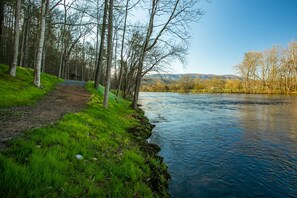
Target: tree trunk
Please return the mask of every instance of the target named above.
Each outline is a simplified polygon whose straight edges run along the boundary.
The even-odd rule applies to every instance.
[[[138,69],[137,73],[135,86],[133,99],[132,106],[135,110],[137,108],[137,104],[139,96],[139,93],[142,75],[142,71],[144,63],[146,53],[148,49],[153,47],[152,45],[156,44],[156,39],[159,37],[155,38],[155,40],[151,46],[148,46],[153,31],[154,23],[154,18],[156,13],[157,5],[158,1],[154,0],[151,6],[152,6],[149,23],[146,35],[145,40],[142,46],[139,63],[138,64]],[[165,30],[165,27],[163,27],[161,31],[159,32],[163,31],[164,28]]]
[[[99,11],[100,5],[99,7],[100,1],[98,0],[96,2],[97,9],[97,13],[96,17],[97,17],[96,37],[96,48],[95,61],[95,65],[96,67],[98,63],[99,49],[99,41],[100,25],[100,16]]]
[[[126,27],[128,14],[128,10],[129,0],[126,1],[125,14],[124,25],[122,37],[121,48],[121,55],[120,55],[121,57],[120,62],[121,60],[120,65],[120,71],[118,79],[119,79],[116,95],[116,99],[118,99],[120,92],[122,80],[123,67],[125,66],[123,66],[124,62],[123,64],[124,58],[124,47],[125,39]]]
[[[25,39],[24,52],[23,50],[24,55],[22,63],[23,63],[23,66],[28,67],[29,67],[29,62],[28,64],[29,56],[29,40],[30,30],[30,26],[31,22],[30,19],[28,19],[27,30],[25,37]]]
[[[114,44],[115,42],[114,51],[114,89],[116,89],[117,85],[116,87],[117,77],[117,57],[118,41],[118,27],[119,26],[115,27],[114,36]]]
[[[20,53],[20,60],[19,65],[22,66],[23,66],[24,55],[24,51],[26,38],[25,39],[26,35],[26,29],[27,29],[26,25],[27,23],[25,19],[22,29],[22,32],[23,30],[22,35],[21,49],[20,51],[21,55]]]
[[[83,59],[83,63],[81,69],[81,77],[82,81],[85,81],[85,58],[86,60],[85,55],[85,35],[83,38],[82,51]]]
[[[28,66],[26,65],[25,64],[25,58],[26,50],[28,50],[28,45],[29,29],[29,23],[30,19],[29,14],[31,7],[31,3],[32,2],[28,1],[28,7],[26,9],[25,14],[24,18],[25,17],[23,26],[22,31],[23,31],[22,42],[21,48],[20,66]]]
[[[41,72],[44,72],[45,70],[45,62],[47,50],[47,43],[45,38],[44,43],[43,51],[42,55],[42,59]]]
[[[113,44],[112,40],[113,34],[113,0],[110,0],[109,3],[109,8],[108,33],[108,41],[107,52],[108,56],[107,60],[106,77],[106,81],[105,85],[104,96],[103,107],[106,108],[108,107],[108,101],[110,85],[111,75],[111,70],[113,55]]]
[[[0,3],[0,39],[2,38],[3,26],[4,28],[3,24],[4,20],[4,14],[5,0],[1,0]]]
[[[135,109],[137,108],[137,103],[139,98],[139,94],[141,81],[141,78],[142,74],[141,76],[143,65],[143,61],[144,60],[140,61],[138,68],[136,79],[135,87],[134,92],[133,100],[132,104],[132,108]]]
[[[101,37],[99,53],[96,69],[95,78],[94,88],[97,89],[98,89],[99,85],[99,83],[102,67],[103,54],[104,44],[105,36],[106,24],[108,4],[108,0],[105,0],[104,12],[103,19],[103,23],[101,33]]]
[[[44,46],[45,33],[46,21],[47,9],[49,1],[50,0],[42,0],[41,9],[40,29],[40,34],[38,44],[38,48],[36,61],[34,69],[34,85],[38,87],[40,87],[40,79],[41,67],[42,57]]]
[[[17,0],[16,3],[16,8],[15,25],[15,31],[14,42],[14,46],[13,59],[10,65],[9,72],[10,75],[12,76],[16,76],[16,69],[18,58],[19,40],[19,28],[20,14],[21,4],[21,0]]]
[[[63,74],[63,66],[65,67],[65,65],[63,65],[64,59],[65,51],[64,47],[65,49],[65,43],[64,43],[66,27],[67,17],[67,11],[66,4],[66,0],[64,0],[64,20],[63,29],[61,31],[61,51],[59,64],[59,68],[57,78],[61,78]]]

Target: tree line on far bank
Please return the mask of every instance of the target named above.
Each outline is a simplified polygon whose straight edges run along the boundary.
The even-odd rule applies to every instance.
[[[40,73],[45,72],[55,75],[59,78],[87,81],[94,80],[94,87],[98,88],[100,83],[105,86],[104,107],[108,107],[108,89],[116,89],[117,97],[121,95],[125,98],[133,98],[132,106],[136,109],[140,87],[143,76],[151,71],[161,71],[169,61],[177,60],[183,62],[188,49],[189,40],[191,36],[189,32],[189,24],[200,19],[204,12],[198,7],[199,0],[154,0],[150,1],[140,0],[52,0],[0,0],[0,63],[10,64],[9,74],[17,77],[16,66],[18,65],[34,69],[34,84],[38,87],[42,86],[40,79]]]
[[[235,67],[242,79],[224,79],[217,77],[210,79],[195,79],[188,75],[183,75],[180,80],[167,82],[158,79],[155,83],[144,83],[141,88],[142,91],[157,92],[181,92],[185,93],[189,92],[228,93],[275,93],[280,94],[297,93],[297,42],[291,42],[285,50],[279,47],[273,47],[272,49],[261,52],[249,52],[245,54],[242,62]]]

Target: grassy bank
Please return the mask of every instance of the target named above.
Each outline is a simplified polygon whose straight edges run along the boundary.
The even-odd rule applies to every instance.
[[[13,77],[7,74],[8,69],[7,65],[0,64],[0,107],[6,107],[24,105],[32,104],[33,103],[44,95],[48,92],[54,88],[55,84],[62,81],[55,77],[44,73],[41,74],[41,85],[43,86],[41,89],[34,86],[33,83],[34,76],[33,73],[34,71],[32,69],[17,67],[17,76]]]
[[[92,88],[92,83],[87,83],[87,89],[93,94],[86,109],[80,112],[66,115],[62,120],[55,124],[27,131],[25,137],[10,142],[8,147],[0,153],[0,194],[6,197],[126,197],[167,197],[167,181],[168,177],[165,166],[160,158],[155,155],[158,150],[156,146],[147,144],[145,140],[150,136],[152,127],[144,116],[142,111],[135,111],[131,109],[128,102],[123,100],[117,103],[112,95],[108,110],[102,107],[102,94]]]

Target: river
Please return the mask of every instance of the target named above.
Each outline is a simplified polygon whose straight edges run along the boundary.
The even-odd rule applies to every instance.
[[[297,197],[297,96],[265,95],[225,94],[190,94],[168,93],[152,93],[142,92],[140,96],[140,103],[147,116],[156,127],[148,141],[159,145],[161,149],[159,155],[163,157],[172,178],[169,184],[169,190],[172,197]]]

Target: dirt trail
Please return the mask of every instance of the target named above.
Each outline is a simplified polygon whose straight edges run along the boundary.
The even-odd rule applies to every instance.
[[[84,87],[86,83],[78,81],[65,81],[58,84],[56,88],[33,106],[16,107],[4,109],[0,109],[0,148],[5,147],[5,142],[15,137],[22,135],[25,130],[33,128],[40,127],[45,125],[54,123],[63,117],[66,113],[75,112],[79,111],[85,106],[89,99],[90,95]]]

